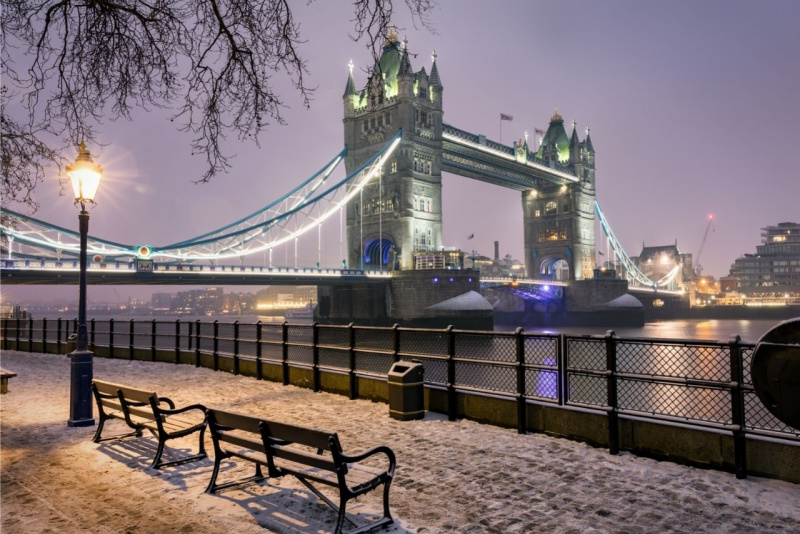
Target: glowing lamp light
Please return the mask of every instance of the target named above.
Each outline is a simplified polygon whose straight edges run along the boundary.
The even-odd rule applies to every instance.
[[[543,287],[544,291],[548,291],[550,290],[550,286],[548,285],[544,285]]]
[[[76,203],[94,203],[94,199],[101,179],[103,174],[103,168],[95,164],[90,153],[86,148],[85,142],[81,142],[79,153],[74,163],[66,166],[66,172],[71,181]]]
[[[434,277],[433,280],[434,283],[438,283],[439,279],[438,277]]]

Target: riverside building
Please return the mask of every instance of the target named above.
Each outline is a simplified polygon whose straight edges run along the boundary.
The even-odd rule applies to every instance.
[[[800,223],[784,222],[776,225],[762,228],[762,244],[757,246],[755,254],[747,254],[735,260],[730,270],[730,277],[737,279],[737,292],[752,297],[760,297],[768,299],[800,299]]]

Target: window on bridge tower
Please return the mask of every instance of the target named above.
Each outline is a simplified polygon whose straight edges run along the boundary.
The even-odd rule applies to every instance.
[[[538,218],[541,217],[541,211],[540,209],[536,209],[534,213],[534,217]]]
[[[385,117],[385,122],[387,125],[391,125],[391,114],[387,113]]]
[[[545,210],[545,214],[548,215],[556,214],[557,210],[557,203],[553,201],[551,201],[546,203]]]
[[[391,173],[396,173],[397,171],[397,161],[395,160],[394,159],[391,163]],[[387,115],[387,124],[389,123],[388,120],[389,115],[388,117]]]

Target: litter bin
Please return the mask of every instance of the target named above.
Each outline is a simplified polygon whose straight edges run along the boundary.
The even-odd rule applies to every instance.
[[[389,411],[392,418],[405,421],[424,418],[424,369],[422,363],[415,361],[400,361],[394,363],[388,374]]]

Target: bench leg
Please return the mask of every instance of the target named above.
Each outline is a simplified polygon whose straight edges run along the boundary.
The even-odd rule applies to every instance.
[[[346,506],[347,500],[341,497],[339,506],[336,526],[334,532],[336,534],[341,534],[344,524],[346,518],[347,520],[345,509],[346,511]]]
[[[220,463],[223,457],[227,458],[229,457],[216,454],[215,457],[215,463],[211,480],[205,491],[207,493],[213,494],[222,489],[241,486],[248,484],[261,482],[269,477],[264,476],[260,464],[256,463],[255,476],[250,477],[217,485],[216,481],[219,471]]]
[[[215,456],[214,466],[211,479],[205,491],[207,493],[213,494],[216,490],[216,481],[219,471],[221,460],[221,455],[218,451]]]
[[[181,458],[175,460],[164,462],[160,462],[165,448],[165,444],[168,438],[161,439],[159,436],[159,443],[156,455],[150,467],[154,469],[159,469],[163,467],[180,465],[200,460],[207,457],[202,438],[203,429],[201,433],[200,449],[198,454]]]
[[[105,422],[114,418],[112,417],[104,417],[101,411],[99,418],[98,426],[92,440],[93,442],[98,443],[105,441],[116,440],[131,437],[142,437],[142,429],[140,428],[135,429],[134,432],[102,438],[101,435]]]

